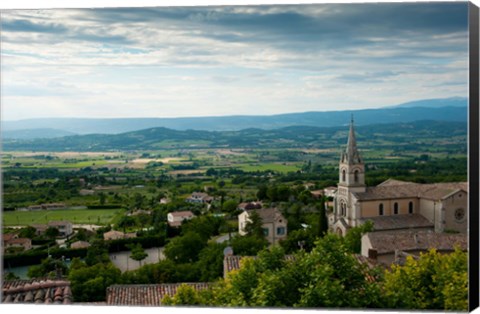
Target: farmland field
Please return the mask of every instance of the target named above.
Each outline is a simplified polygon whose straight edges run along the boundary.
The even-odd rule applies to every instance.
[[[270,170],[271,171],[281,172],[282,173],[293,172],[301,169],[301,167],[295,164],[275,163],[258,163],[256,164],[235,165],[241,170],[249,172],[254,171],[266,171]]]
[[[70,210],[50,210],[30,211],[26,211],[4,212],[2,216],[4,226],[40,224],[45,224],[50,221],[68,220],[74,224],[87,224],[91,223],[100,224],[108,224],[112,223],[126,211],[123,209],[103,209],[99,210],[77,209]]]

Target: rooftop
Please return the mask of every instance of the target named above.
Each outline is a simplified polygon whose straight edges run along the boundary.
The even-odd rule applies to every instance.
[[[464,234],[449,234],[424,231],[420,232],[407,231],[372,233],[365,234],[369,239],[373,249],[377,250],[377,254],[386,254],[395,252],[397,249],[405,252],[412,251],[427,251],[431,249],[436,249],[439,251],[453,251],[457,245],[462,250],[467,250],[467,236]]]
[[[25,303],[48,304],[72,304],[72,295],[69,282],[63,279],[58,280],[46,279],[33,279],[31,280],[22,280],[4,281],[2,288],[2,303]]]
[[[210,283],[173,283],[175,284],[158,284],[136,285],[114,285],[107,288],[107,305],[118,305],[141,306],[160,306],[162,300],[166,295],[173,296],[176,294],[178,288],[181,284],[185,284],[190,286],[197,290],[207,289],[210,285]]]
[[[468,182],[447,183],[421,184],[390,179],[374,187],[367,187],[366,192],[361,192],[353,193],[358,200],[376,200],[396,198],[425,198],[435,200],[439,200],[448,196],[452,193],[461,190],[468,191]]]
[[[403,214],[401,215],[397,215],[379,216],[359,219],[360,222],[363,223],[367,221],[372,221],[374,224],[374,229],[377,231],[403,229],[434,228],[433,224],[423,216],[419,214]]]
[[[262,208],[260,209],[256,209],[247,211],[247,212],[256,211],[259,215],[261,218],[263,223],[270,223],[276,220],[277,218],[282,217],[283,217],[279,210],[275,208]]]
[[[177,211],[169,213],[170,214],[174,217],[182,217],[193,216],[193,213],[190,211]]]

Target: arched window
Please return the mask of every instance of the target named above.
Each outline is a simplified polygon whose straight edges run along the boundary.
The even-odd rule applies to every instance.
[[[346,180],[346,170],[342,170],[342,182],[345,182]]]
[[[413,214],[413,203],[411,200],[409,203],[409,214]]]
[[[354,175],[354,182],[357,183],[359,182],[359,171],[357,170],[355,170]]]
[[[382,202],[379,206],[379,215],[382,216],[384,215],[384,206]]]
[[[343,200],[340,205],[341,209],[341,216],[346,216],[346,204]]]
[[[398,207],[399,209],[398,204],[396,201],[394,204],[394,214],[397,215],[398,213]]]

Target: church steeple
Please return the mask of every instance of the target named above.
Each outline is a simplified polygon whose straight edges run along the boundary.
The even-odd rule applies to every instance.
[[[355,135],[354,126],[353,114],[352,114],[350,127],[349,136],[347,144],[346,154],[347,154],[348,163],[351,164],[361,163],[361,161],[359,153],[357,147]]]
[[[340,172],[339,175],[339,184],[342,185],[352,187],[365,187],[364,174],[365,169],[364,164],[361,158],[357,147],[354,124],[353,115],[352,115],[351,119],[347,145],[346,149],[342,153],[340,162],[339,167]]]
[[[345,151],[342,155],[341,162],[344,163],[348,163],[349,165],[358,164],[362,163],[357,147],[354,126],[353,114],[352,113],[348,139],[347,146]]]

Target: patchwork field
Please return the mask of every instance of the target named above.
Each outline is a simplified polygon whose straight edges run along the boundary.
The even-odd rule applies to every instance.
[[[4,227],[5,226],[41,224],[45,224],[51,221],[57,221],[66,220],[76,224],[87,224],[91,223],[100,224],[107,224],[114,223],[118,218],[122,216],[125,211],[125,209],[118,209],[86,210],[82,209],[60,210],[23,211],[7,212],[3,212],[2,218]]]

